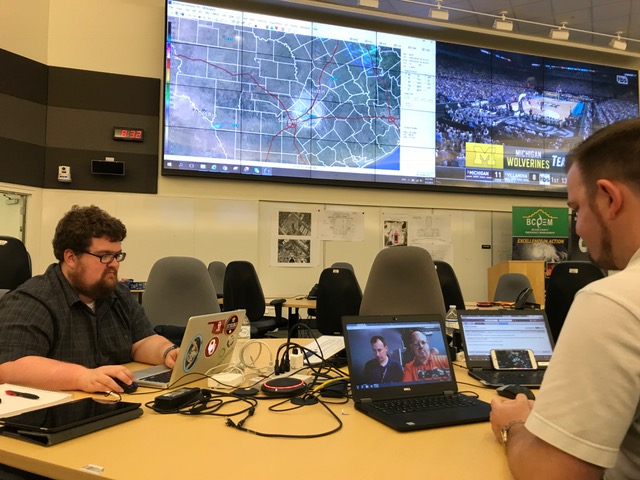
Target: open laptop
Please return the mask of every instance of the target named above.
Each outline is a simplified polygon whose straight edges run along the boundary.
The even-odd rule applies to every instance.
[[[488,386],[497,387],[508,384],[517,384],[535,388],[539,387],[552,354],[554,344],[546,316],[544,310],[463,310],[458,312],[460,328],[469,375]],[[492,365],[490,353],[491,349],[532,349],[538,365],[538,370],[495,370]]]
[[[344,316],[342,320],[353,398],[357,410],[399,431],[406,431],[485,421],[489,419],[490,405],[475,398],[457,393],[457,385],[443,329],[443,321],[440,315],[408,315],[404,316]],[[439,356],[433,358],[433,365],[425,369],[407,367],[414,359],[414,350],[427,347],[439,351]],[[387,355],[392,361],[381,367],[373,351],[371,340],[377,336],[382,337],[387,345]],[[437,408],[425,409],[419,408],[422,403],[436,404]],[[411,333],[420,331],[419,342]],[[369,375],[372,370],[376,372],[376,379]],[[420,344],[426,340],[427,344]]]
[[[189,318],[174,369],[170,369],[163,365],[151,367],[133,372],[136,382],[141,386],[160,388],[176,387],[202,379],[204,374],[215,367],[223,366],[231,360],[232,355],[246,310],[233,311],[202,315]]]

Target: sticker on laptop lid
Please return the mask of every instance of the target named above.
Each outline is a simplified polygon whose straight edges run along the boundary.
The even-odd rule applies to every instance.
[[[184,357],[183,367],[183,371],[188,372],[192,369],[200,355],[202,348],[203,339],[200,335],[196,335],[191,341]]]

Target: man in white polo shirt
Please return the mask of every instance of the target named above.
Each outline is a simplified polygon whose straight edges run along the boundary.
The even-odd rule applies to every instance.
[[[510,468],[516,479],[636,479],[640,478],[640,257],[640,119],[624,120],[600,130],[575,148],[567,157],[567,178],[568,204],[577,214],[576,231],[586,244],[592,260],[604,269],[621,271],[588,285],[577,293],[567,317],[536,401],[530,403],[522,393],[514,400],[494,399],[492,403],[491,424],[496,438],[505,444]]]

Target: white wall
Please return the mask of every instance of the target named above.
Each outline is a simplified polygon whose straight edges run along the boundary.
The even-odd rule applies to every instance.
[[[511,257],[510,212],[402,207],[366,206],[262,201],[251,199],[129,194],[46,190],[41,193],[41,236],[27,245],[34,258],[34,273],[41,273],[54,260],[51,244],[54,228],[61,216],[75,204],[98,205],[123,221],[129,230],[123,246],[128,255],[120,270],[121,277],[144,282],[153,263],[160,257],[171,255],[195,256],[207,264],[215,259],[227,263],[233,260],[247,260],[256,265],[266,296],[289,296],[305,294],[318,279],[322,269],[337,261],[347,261],[353,265],[360,284],[364,288],[373,259],[382,247],[382,214],[445,216],[450,220],[453,251],[452,264],[458,275],[465,298],[471,300],[485,299],[487,290],[486,272],[494,261],[494,251],[499,252],[496,262]],[[364,212],[364,239],[360,241],[320,241],[319,264],[305,268],[272,265],[271,256],[274,211],[297,210],[339,209]],[[494,225],[499,225],[506,231],[496,234]],[[483,249],[481,245],[493,245],[491,250]]]
[[[27,2],[18,0],[0,0],[0,38],[0,48],[45,64],[47,63],[49,8],[50,0],[31,0]]]

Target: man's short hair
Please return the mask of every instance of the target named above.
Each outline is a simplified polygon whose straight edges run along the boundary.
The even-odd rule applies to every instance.
[[[566,158],[566,171],[573,165],[578,166],[588,193],[592,194],[596,188],[596,181],[603,178],[625,182],[640,192],[640,119],[634,118],[612,124],[596,132],[570,151]]]
[[[379,335],[376,335],[372,337],[370,341],[371,345],[372,345],[378,341],[382,342],[384,346],[387,346],[387,344],[384,338],[385,337],[383,337]]]
[[[411,330],[409,336],[410,339],[414,333],[418,333],[422,335],[429,344],[430,342],[430,337],[431,335],[422,330],[417,329],[415,330]]]
[[[126,236],[126,228],[122,222],[95,205],[83,206],[74,205],[63,217],[58,223],[52,242],[55,258],[62,263],[65,250],[70,249],[75,252],[84,252],[89,248],[94,238],[106,237],[112,242],[121,242]]]

